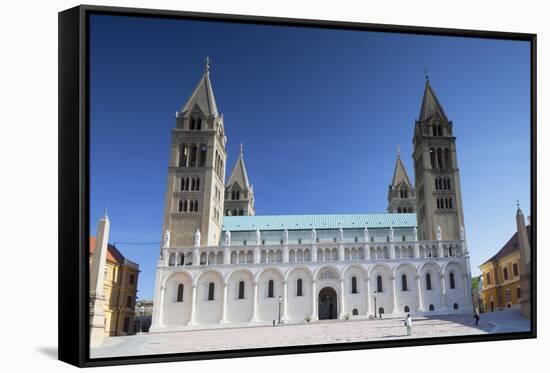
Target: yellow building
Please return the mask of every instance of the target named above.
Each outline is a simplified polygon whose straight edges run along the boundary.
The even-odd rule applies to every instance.
[[[520,256],[520,239],[517,231],[508,242],[491,258],[479,266],[483,277],[482,297],[483,307],[485,312],[490,312],[507,308],[520,308],[520,303],[522,296],[522,290],[521,279],[523,267]],[[526,229],[528,238],[530,236],[530,225]]]
[[[107,250],[107,254],[104,277],[104,286],[105,302],[104,306],[105,320],[105,334],[111,336],[117,336],[134,334],[133,324],[135,312],[135,302],[137,294],[137,289],[139,269],[139,265],[126,259],[115,246],[109,244]],[[95,249],[96,243],[95,237],[90,237],[90,265],[92,261],[92,255]]]

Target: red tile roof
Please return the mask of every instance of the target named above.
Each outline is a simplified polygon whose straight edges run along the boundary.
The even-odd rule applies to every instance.
[[[116,247],[110,244],[108,244],[107,260],[118,264],[124,264],[124,257]],[[93,255],[94,249],[95,251],[96,242],[96,238],[92,236],[90,236],[90,255]]]
[[[511,254],[516,251],[519,250],[519,246],[518,233],[516,232],[504,246],[493,256],[482,264],[483,265],[489,262],[499,260],[499,259]],[[528,239],[531,242],[530,224],[526,226]]]

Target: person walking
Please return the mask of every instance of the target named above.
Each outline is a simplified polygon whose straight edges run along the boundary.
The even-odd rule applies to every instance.
[[[412,334],[412,320],[410,314],[408,314],[406,320],[405,318],[404,324],[406,328],[407,334],[407,336],[411,336]]]
[[[476,305],[475,309],[474,314],[475,325],[477,326],[479,322],[480,318],[479,308]]]

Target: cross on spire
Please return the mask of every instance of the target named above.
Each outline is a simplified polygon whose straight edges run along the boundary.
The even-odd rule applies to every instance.
[[[205,71],[208,72],[209,72],[210,64],[212,61],[208,55],[205,60]]]
[[[429,80],[429,72],[427,68],[425,68],[424,72],[426,81],[428,82]]]
[[[398,143],[397,148],[397,156],[400,157],[400,146]]]
[[[518,210],[520,209],[520,204],[519,199],[516,199],[516,202]]]
[[[243,145],[244,144],[240,143],[240,152],[239,154],[241,158],[243,155]]]

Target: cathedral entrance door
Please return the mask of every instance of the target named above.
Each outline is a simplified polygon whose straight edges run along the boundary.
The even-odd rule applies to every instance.
[[[319,307],[319,320],[332,319],[337,319],[337,297],[336,292],[333,288],[329,287],[325,287],[320,291],[318,301]]]

